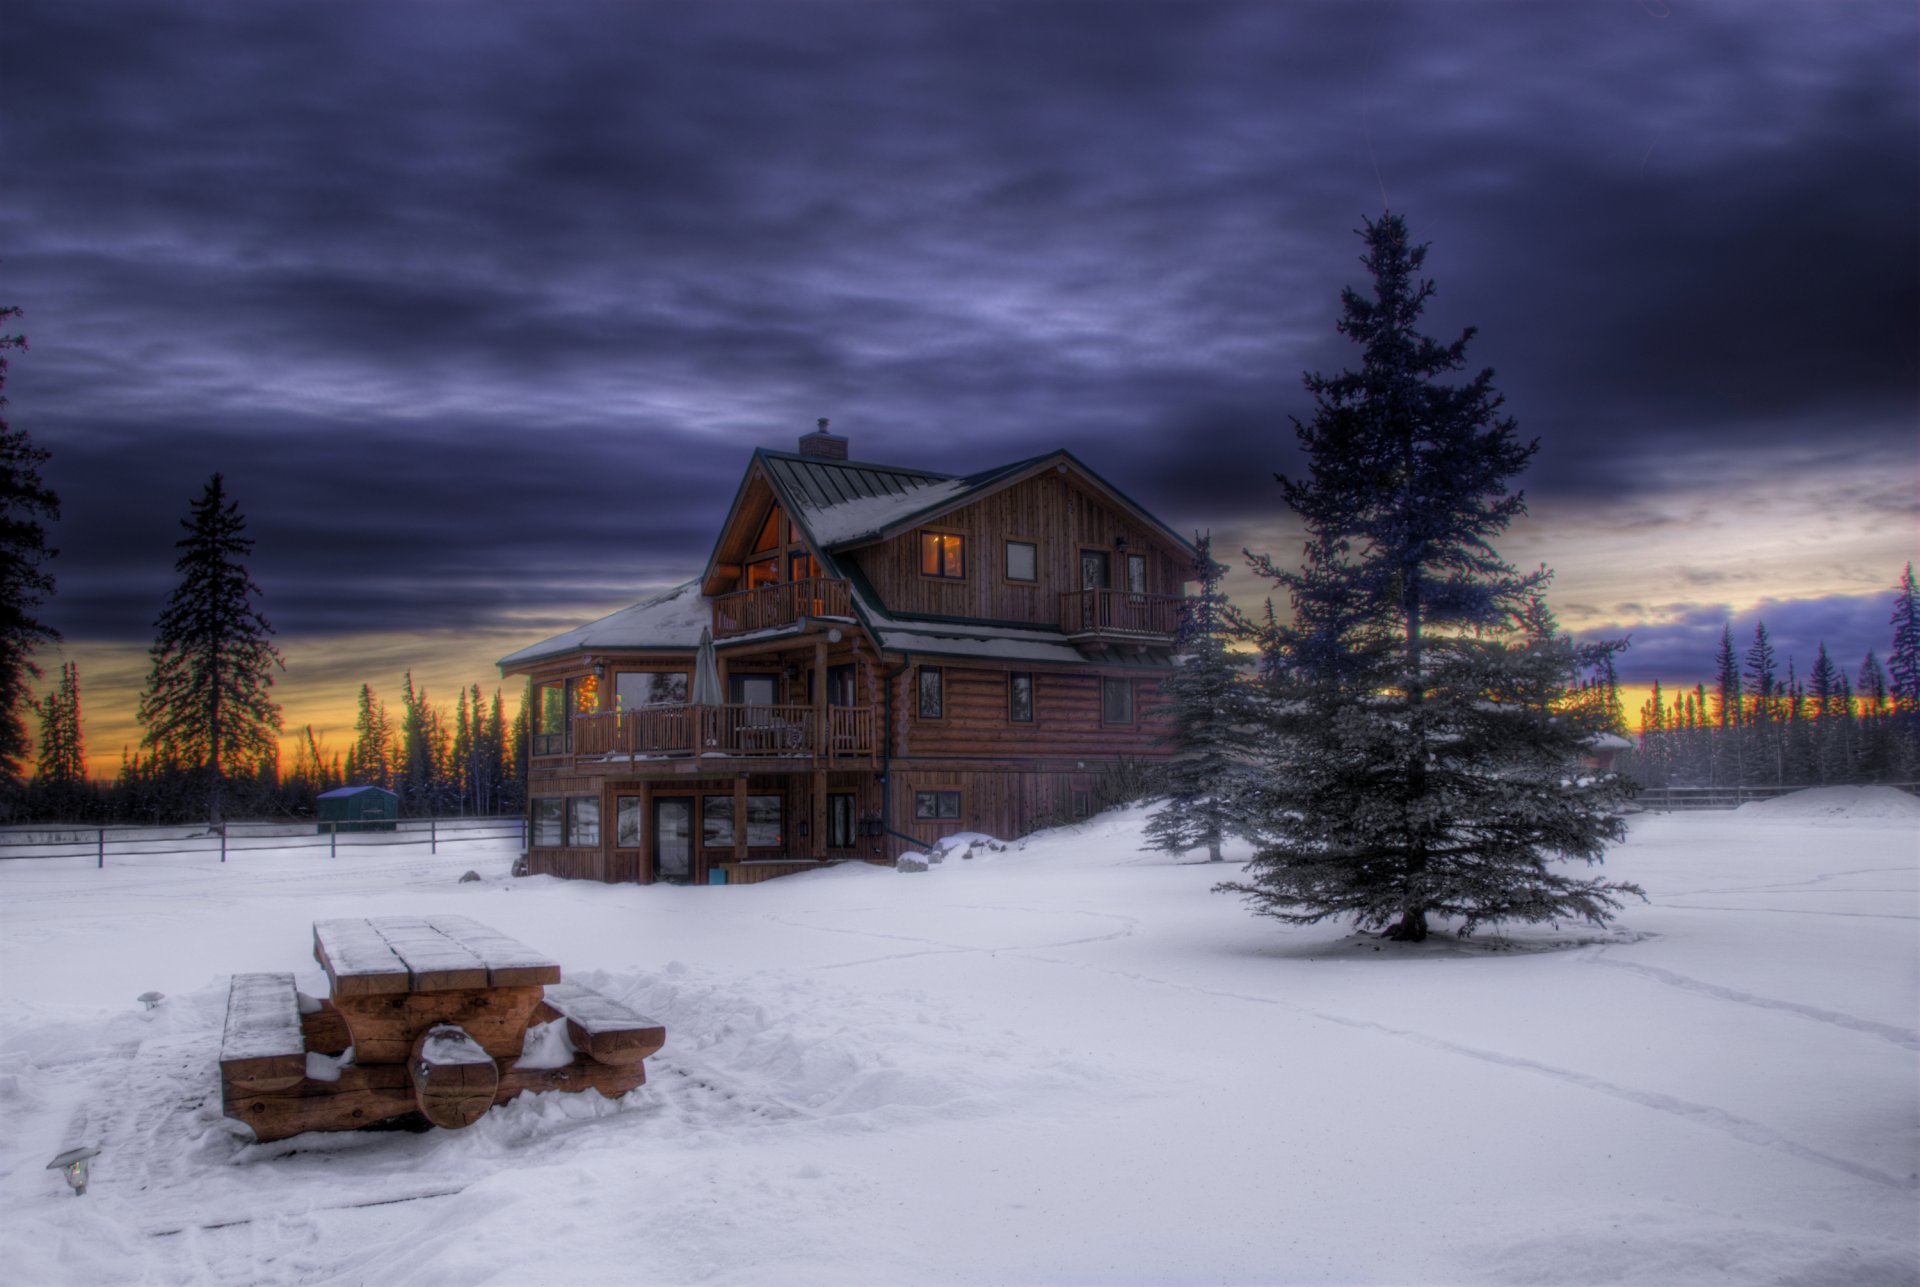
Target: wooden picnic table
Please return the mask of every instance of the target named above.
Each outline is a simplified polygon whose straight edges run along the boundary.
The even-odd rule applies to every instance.
[[[262,1141],[313,1129],[349,1129],[412,1114],[449,1129],[469,1125],[493,1106],[529,1090],[596,1090],[616,1096],[645,1082],[643,1059],[665,1044],[661,1025],[592,990],[562,981],[559,963],[495,930],[461,915],[326,919],[314,923],[313,955],[327,972],[330,996],[324,1000],[297,995],[290,973],[235,975],[221,1060],[226,1114],[248,1123]],[[571,1061],[552,1067],[525,1056],[529,1027],[564,1020]]]

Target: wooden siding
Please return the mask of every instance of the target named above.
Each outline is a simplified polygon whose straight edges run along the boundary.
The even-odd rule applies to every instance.
[[[1080,550],[1105,550],[1111,561],[1113,588],[1126,589],[1126,552],[1147,555],[1147,593],[1179,595],[1189,569],[1187,557],[1151,526],[1065,475],[1049,471],[928,522],[927,530],[961,533],[966,539],[966,577],[957,580],[920,575],[918,531],[838,556],[856,562],[890,612],[982,618],[1060,628],[1062,593],[1080,590]],[[1037,580],[1031,583],[1006,580],[1004,543],[1010,539],[1037,545]],[[1125,553],[1113,549],[1118,536],[1129,542]]]
[[[979,832],[1004,839],[1015,839],[1041,826],[1073,821],[1074,792],[1085,792],[1090,799],[1099,781],[1101,766],[1089,761],[1087,770],[1047,772],[897,766],[888,783],[892,794],[892,855],[928,847],[944,836],[962,832]],[[914,817],[916,794],[925,791],[959,791],[961,816],[957,819],[924,820]]]
[[[1010,720],[1007,675],[1018,668],[992,669],[950,664],[943,659],[929,657],[906,670],[895,682],[894,754],[916,756],[979,756],[1023,758],[1147,756],[1163,752],[1154,744],[1163,731],[1161,717],[1164,700],[1159,676],[1112,675],[1133,685],[1135,720],[1128,726],[1102,724],[1102,674],[1033,670],[1034,720],[1017,724]],[[944,715],[939,719],[921,719],[918,714],[918,670],[936,665],[943,673]]]

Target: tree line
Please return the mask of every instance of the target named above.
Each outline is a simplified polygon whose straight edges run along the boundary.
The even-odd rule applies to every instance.
[[[123,748],[119,774],[109,783],[89,781],[81,718],[81,683],[77,664],[68,661],[45,696],[34,696],[33,681],[43,677],[34,655],[62,637],[39,618],[56,585],[47,564],[58,554],[47,542],[47,525],[59,519],[59,498],[40,477],[49,453],[0,417],[0,821],[50,820],[135,823],[222,822],[226,816],[312,817],[318,794],[343,785],[372,785],[396,791],[406,816],[519,812],[525,805],[528,697],[510,725],[499,689],[487,703],[478,684],[459,692],[453,712],[434,706],[408,673],[397,722],[367,684],[362,686],[355,740],[344,759],[328,752],[308,725],[290,770],[282,773],[279,744],[284,718],[271,690],[284,661],[270,640],[274,629],[255,604],[261,593],[245,566],[254,543],[220,473],[213,474],[181,525],[174,587],[156,621],[148,677],[137,714],[143,731],[139,749]],[[24,335],[0,333],[0,412],[10,351],[28,348]],[[28,721],[38,722],[36,772],[28,779],[25,764],[35,747]],[[0,324],[21,312],[0,306]]]
[[[1920,777],[1920,597],[1910,563],[1894,591],[1893,636],[1887,664],[1870,649],[1851,678],[1821,642],[1813,665],[1803,678],[1789,655],[1784,674],[1763,620],[1743,652],[1736,649],[1730,625],[1724,628],[1710,681],[1667,695],[1657,682],[1639,714],[1639,746],[1622,757],[1622,768],[1644,786],[1809,786],[1914,781]]]

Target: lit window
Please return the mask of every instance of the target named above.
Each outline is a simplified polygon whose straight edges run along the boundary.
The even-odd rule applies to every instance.
[[[921,573],[927,576],[958,579],[965,577],[964,539],[961,535],[949,533],[921,532]]]
[[[1030,582],[1037,580],[1037,545],[1028,542],[1008,541],[1005,546],[1005,575],[1007,580]]]

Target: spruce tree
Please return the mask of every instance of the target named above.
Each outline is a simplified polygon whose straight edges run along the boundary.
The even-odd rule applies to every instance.
[[[1307,524],[1305,563],[1298,571],[1279,570],[1267,556],[1250,556],[1254,569],[1287,588],[1295,617],[1279,630],[1281,665],[1269,727],[1278,773],[1266,786],[1250,880],[1219,886],[1245,895],[1257,912],[1294,924],[1341,916],[1397,939],[1422,940],[1434,915],[1459,917],[1463,935],[1486,923],[1582,917],[1603,924],[1636,886],[1567,877],[1548,866],[1555,859],[1595,862],[1625,831],[1617,812],[1626,788],[1616,775],[1583,772],[1577,758],[1602,725],[1565,698],[1578,677],[1579,659],[1570,639],[1525,628],[1550,572],[1518,573],[1491,544],[1526,507],[1511,485],[1537,446],[1518,440],[1488,371],[1456,384],[1473,330],[1444,345],[1415,330],[1433,285],[1419,277],[1427,249],[1410,245],[1403,220],[1391,214],[1365,224],[1363,263],[1373,279],[1371,299],[1347,289],[1339,331],[1362,348],[1360,370],[1305,377],[1316,414],[1295,428],[1309,466],[1306,480],[1280,479],[1286,500]]]
[[[389,790],[393,785],[393,754],[391,729],[384,703],[378,700],[370,686],[363,683],[359,696],[355,727],[356,739],[348,754],[347,775],[350,785],[378,787]]]
[[[1916,586],[1913,567],[1910,562],[1904,570],[1890,623],[1895,629],[1888,664],[1888,696],[1895,715],[1911,718],[1920,712],[1920,590]]]
[[[143,741],[160,763],[177,765],[198,780],[210,826],[223,824],[222,796],[228,779],[251,775],[275,759],[282,714],[271,696],[274,669],[284,669],[280,654],[268,640],[273,628],[252,602],[261,592],[243,564],[255,542],[243,535],[246,520],[226,494],[222,474],[214,473],[182,524],[188,534],[175,544],[182,552],[174,565],[181,578],[157,621],[147,686],[138,715],[146,730]]]
[[[1147,822],[1146,837],[1151,847],[1178,855],[1204,845],[1211,861],[1222,861],[1222,841],[1244,829],[1238,821],[1245,799],[1244,786],[1250,762],[1248,699],[1238,674],[1242,666],[1227,645],[1244,632],[1241,621],[1220,586],[1226,569],[1212,558],[1210,535],[1197,536],[1189,578],[1198,583],[1198,591],[1183,600],[1176,646],[1181,663],[1165,681],[1167,731],[1159,741],[1172,752],[1161,773],[1166,800]]]
[[[4,419],[7,351],[28,348],[25,335],[0,333],[0,788],[12,790],[19,786],[23,762],[32,746],[25,717],[35,704],[30,683],[42,673],[32,658],[41,647],[61,640],[58,632],[40,619],[39,612],[56,585],[45,565],[58,553],[47,545],[46,524],[59,520],[59,498],[41,479],[40,470],[50,453],[34,445],[26,431],[11,428]],[[0,326],[22,312],[17,306],[0,307]]]

